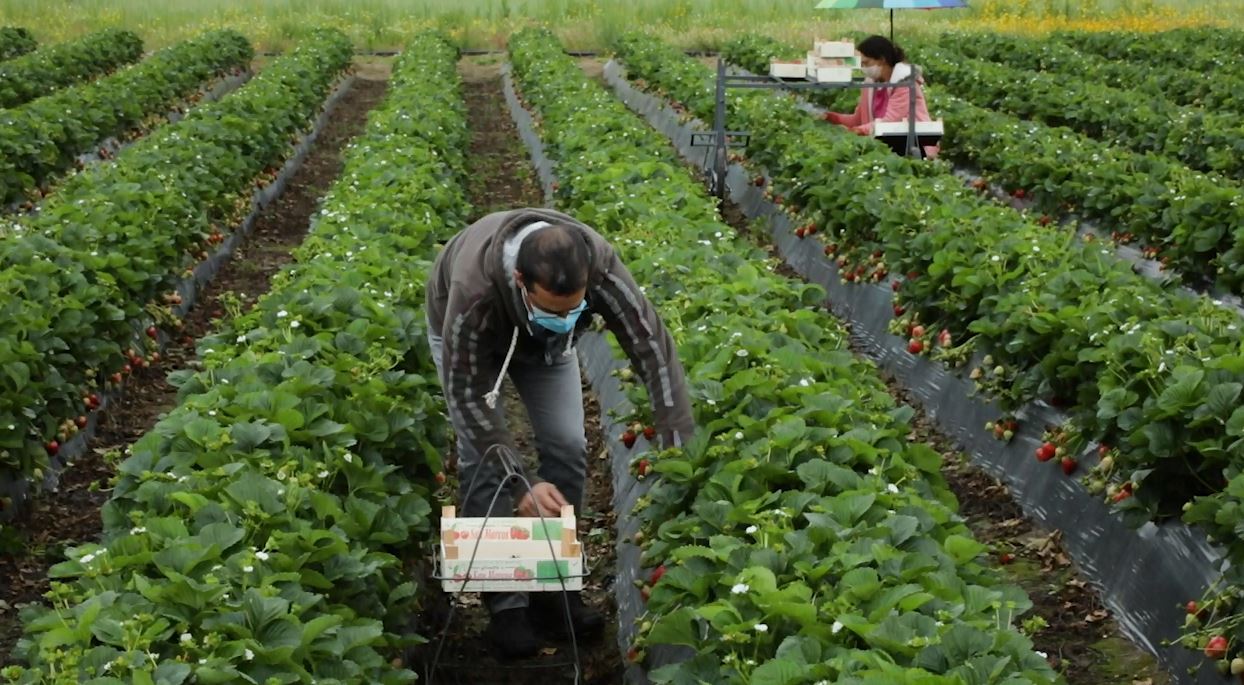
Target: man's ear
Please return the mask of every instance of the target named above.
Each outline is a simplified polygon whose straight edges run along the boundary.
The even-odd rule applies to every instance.
[[[513,273],[514,278],[516,283],[520,284],[524,283],[522,274],[520,270],[515,269]]]

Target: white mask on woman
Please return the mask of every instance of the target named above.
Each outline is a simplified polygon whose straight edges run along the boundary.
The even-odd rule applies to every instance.
[[[867,78],[872,81],[877,81],[881,76],[881,67],[877,65],[872,65],[863,67],[862,70]]]

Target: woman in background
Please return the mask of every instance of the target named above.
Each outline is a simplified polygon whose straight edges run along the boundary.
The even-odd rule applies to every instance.
[[[923,89],[924,81],[919,67],[908,63],[902,49],[883,36],[873,35],[859,44],[857,50],[861,56],[861,67],[869,81],[892,83],[895,87],[862,89],[856,109],[850,114],[827,112],[823,117],[826,121],[844,126],[858,134],[868,136],[872,135],[872,125],[874,121],[898,122],[908,119],[911,111],[909,82],[914,79],[916,83],[916,121],[921,122],[931,121]],[[927,158],[936,158],[939,151],[938,146],[925,146],[923,150]]]

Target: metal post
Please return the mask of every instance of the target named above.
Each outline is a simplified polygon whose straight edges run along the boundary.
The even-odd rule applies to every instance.
[[[909,124],[907,144],[908,155],[919,158],[919,150],[917,138],[915,134],[917,105],[916,101],[917,95],[917,86],[916,75],[914,69],[911,78],[909,104]]]
[[[713,152],[714,156],[712,168],[712,190],[714,195],[720,199],[725,199],[725,179],[727,163],[726,104],[726,70],[724,58],[719,54],[717,61],[716,99],[715,104],[714,127],[715,138]]]

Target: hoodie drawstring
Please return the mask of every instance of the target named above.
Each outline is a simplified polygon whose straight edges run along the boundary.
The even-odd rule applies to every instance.
[[[491,409],[495,408],[500,394],[500,390],[518,342],[519,331],[516,326],[513,331],[512,338],[500,372],[492,391],[486,393],[485,398],[487,406]]]

